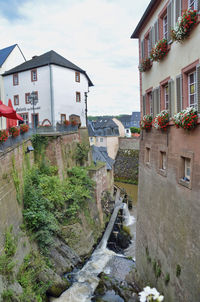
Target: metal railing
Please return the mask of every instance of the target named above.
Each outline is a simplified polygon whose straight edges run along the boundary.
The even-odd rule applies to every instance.
[[[16,137],[9,136],[6,142],[0,143],[0,152],[4,152],[7,149],[11,147],[13,147],[17,144],[21,143],[26,140],[30,138],[35,134],[46,135],[57,135],[66,133],[77,132],[78,130],[78,126],[74,126],[70,125],[66,126],[64,125],[58,124],[55,126],[42,126],[32,129],[34,128],[29,128],[29,131],[24,133],[20,133],[20,135]]]

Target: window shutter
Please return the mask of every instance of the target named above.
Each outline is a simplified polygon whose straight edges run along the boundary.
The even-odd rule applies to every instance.
[[[161,109],[160,111],[160,88],[159,86],[156,90],[157,95],[156,99],[157,97],[157,114],[160,113]]]
[[[152,107],[153,117],[155,117],[155,88],[152,92]]]
[[[158,20],[157,20],[154,25],[155,41],[155,45],[158,40],[159,38],[158,35],[159,37],[158,33],[159,29],[158,28]]]
[[[152,31],[152,47],[154,47],[155,43],[155,27],[153,24]]]
[[[167,38],[169,42],[171,39],[171,35],[172,19],[172,4],[171,1],[167,7],[167,25],[168,29]]]
[[[143,61],[145,55],[144,52],[144,38],[141,42],[141,57]]]
[[[178,17],[182,16],[181,15],[181,8],[182,10],[181,4],[181,0],[176,0],[175,3],[175,19],[177,23]]]
[[[151,53],[152,45],[152,29],[151,29],[149,34],[150,46],[150,51]]]
[[[169,80],[168,84],[169,100],[169,115],[172,116],[173,116],[175,112],[174,95],[174,82],[173,80]]]
[[[200,113],[200,65],[197,65],[196,69],[197,79],[197,105],[198,113]]]
[[[159,39],[159,26],[158,19],[155,24],[156,28],[157,37],[155,38],[157,38],[156,43]]]
[[[176,77],[176,90],[177,106],[177,113],[179,112],[183,109],[182,106],[182,75],[180,75]]]
[[[171,3],[171,28],[174,28],[175,23],[174,12],[175,3],[173,2],[176,0],[172,0]]]
[[[146,99],[144,94],[143,97],[143,117],[146,113]]]

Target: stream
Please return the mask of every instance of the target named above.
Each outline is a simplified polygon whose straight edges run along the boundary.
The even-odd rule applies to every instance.
[[[136,219],[135,214],[136,214],[134,204],[130,214],[127,204],[122,202],[122,198],[118,195],[115,202],[115,207],[108,225],[104,234],[99,244],[95,250],[90,258],[83,267],[83,268],[75,272],[73,276],[73,283],[70,288],[65,291],[59,298],[51,298],[50,301],[53,302],[84,302],[97,301],[93,299],[95,290],[98,285],[100,280],[98,276],[103,272],[118,277],[120,277],[122,281],[125,276],[133,267],[134,263],[132,260],[128,260],[126,257],[130,256],[135,258],[135,225]],[[129,226],[132,238],[131,243],[127,249],[125,250],[124,255],[116,253],[113,251],[107,248],[107,244],[113,230],[114,225],[119,211],[123,213],[122,215],[123,219],[123,225]],[[101,301],[114,301],[120,302],[125,301],[117,295],[112,291],[108,291]],[[118,187],[120,187],[118,183]]]

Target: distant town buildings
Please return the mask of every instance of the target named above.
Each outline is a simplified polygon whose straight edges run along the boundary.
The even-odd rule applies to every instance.
[[[18,65],[20,62],[14,61],[16,67],[11,69],[7,68],[3,75],[4,81],[4,86],[5,94],[4,101],[7,105],[9,99],[13,100],[13,106],[17,113],[23,117],[25,123],[29,123],[36,126],[40,125],[45,126],[51,125],[54,126],[58,123],[64,123],[72,114],[80,117],[81,123],[82,126],[86,126],[86,109],[87,95],[89,91],[89,87],[93,86],[92,82],[85,71],[52,50],[39,56],[35,56],[30,60]],[[34,93],[37,104],[33,107],[30,103],[29,98],[31,93]]]
[[[118,141],[119,135],[119,130],[118,125],[111,119],[113,118],[100,118],[96,121],[88,121],[88,129],[89,135],[90,145],[94,145],[98,147],[106,147],[107,149],[108,155],[114,160],[117,153],[119,145],[119,139]]]
[[[140,112],[132,112],[132,115],[122,115],[118,117],[120,118],[118,118],[122,123],[125,129],[125,136],[127,137],[131,137],[131,132],[130,128],[133,127],[140,128]]]
[[[200,61],[199,42],[200,30],[199,19],[200,2],[187,0],[162,1],[158,0],[151,0],[131,37],[139,40],[140,99],[142,118],[148,116],[149,120],[153,117],[157,117],[157,121],[162,124],[160,112],[166,109],[172,119],[166,126],[165,130],[159,128],[157,124],[142,131],[140,143],[139,192],[136,245],[136,259],[137,271],[141,285],[145,285],[149,283],[163,293],[166,301],[189,302],[198,301],[200,294],[199,288],[200,280],[199,270],[200,256],[200,226],[199,222],[200,210],[199,202],[200,190],[200,151],[199,147],[200,133],[199,119],[200,107]],[[194,125],[189,122],[195,119]],[[190,115],[191,109],[195,112]],[[183,112],[188,107],[192,108]]]

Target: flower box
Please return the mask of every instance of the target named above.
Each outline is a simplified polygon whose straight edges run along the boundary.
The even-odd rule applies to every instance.
[[[18,127],[14,126],[9,128],[9,134],[13,137],[15,137],[19,136],[20,132],[20,129]]]
[[[198,116],[197,111],[196,109],[192,107],[189,107],[184,110],[180,112],[175,115],[174,115],[173,119],[174,123],[177,128],[181,127],[182,128],[189,131],[190,130],[194,129],[197,126],[198,122]]]
[[[153,61],[159,61],[161,60],[166,56],[170,49],[170,47],[168,47],[168,43],[167,39],[163,39],[159,41],[158,41],[154,47],[153,47],[151,52],[150,57]]]
[[[0,144],[5,143],[3,142],[7,141],[8,137],[8,134],[7,130],[0,130]]]
[[[141,129],[148,130],[150,130],[152,126],[152,121],[153,119],[151,115],[144,115],[141,121],[140,122]]]
[[[182,16],[178,18],[178,22],[176,24],[175,28],[171,30],[171,34],[172,40],[177,42],[181,42],[187,38],[192,30],[199,21],[197,11],[195,10],[187,10],[183,12]]]
[[[138,68],[140,72],[144,72],[150,70],[152,66],[152,61],[150,57],[147,58],[141,61],[140,66],[139,64]]]
[[[25,124],[21,124],[20,127],[20,131],[22,134],[28,132],[29,128],[29,125]]]
[[[158,113],[155,117],[153,121],[153,127],[157,129],[160,129],[166,131],[167,127],[169,124],[170,119],[169,118],[169,112],[166,110],[161,111],[159,114]]]

